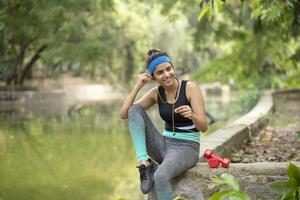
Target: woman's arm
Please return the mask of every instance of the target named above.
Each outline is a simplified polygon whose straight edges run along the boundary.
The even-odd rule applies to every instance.
[[[180,113],[183,116],[192,120],[196,127],[199,131],[204,132],[207,130],[207,122],[205,112],[205,105],[204,101],[203,96],[200,89],[197,84],[194,83],[189,81],[190,82],[187,82],[186,90],[186,94],[189,101],[191,105],[191,107],[188,105],[184,105],[177,108],[175,110],[176,113]]]
[[[208,129],[205,111],[205,104],[203,96],[201,91],[198,85],[194,83],[189,81],[187,84],[187,91],[192,109],[193,113],[192,116],[192,120],[194,123],[197,129],[203,132],[206,132],[207,128]]]
[[[137,95],[142,87],[146,84],[150,82],[152,79],[152,77],[146,73],[142,74],[139,75],[139,76],[136,84],[130,93],[124,101],[120,110],[120,118],[123,119],[127,119],[128,117],[128,111],[129,107],[133,104],[135,100]],[[155,102],[153,98],[153,95],[154,89],[152,89],[143,96],[137,103],[138,103],[145,109],[146,109],[153,105]]]

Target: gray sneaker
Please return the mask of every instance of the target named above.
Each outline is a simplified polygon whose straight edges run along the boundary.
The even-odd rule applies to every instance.
[[[139,166],[136,167],[139,169],[140,175],[140,179],[141,183],[140,185],[141,191],[145,194],[149,193],[152,187],[154,182],[153,179],[154,166],[153,162],[150,162],[150,165],[146,166],[147,165],[142,164]]]

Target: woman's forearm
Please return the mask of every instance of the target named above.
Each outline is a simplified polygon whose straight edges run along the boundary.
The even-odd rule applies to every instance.
[[[130,93],[124,101],[121,108],[120,113],[120,118],[123,119],[127,119],[128,117],[128,111],[129,107],[133,104],[137,95],[141,88],[141,87],[137,85],[136,84]]]
[[[205,117],[203,118],[202,119],[199,115],[198,117],[194,112],[192,115],[192,120],[198,130],[202,132],[206,132],[207,128],[208,128],[207,126],[207,122]]]

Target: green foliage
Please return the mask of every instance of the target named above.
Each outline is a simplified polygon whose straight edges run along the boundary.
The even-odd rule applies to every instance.
[[[94,33],[94,21],[91,16],[97,17],[100,19],[106,19],[104,13],[95,15],[102,9],[107,12],[112,11],[112,3],[107,3],[107,1],[90,0],[88,1],[79,0],[73,1],[37,1],[27,0],[21,1],[7,0],[1,2],[0,10],[1,26],[0,33],[3,37],[1,39],[1,49],[2,53],[0,63],[0,70],[3,69],[8,76],[17,75],[16,79],[20,79],[20,75],[25,73],[26,68],[30,67],[41,57],[46,64],[53,66],[60,64],[82,63],[86,64],[91,63],[97,58],[95,55],[104,56],[103,45],[105,44],[99,40],[99,35]],[[15,80],[15,84],[21,84],[20,80]]]
[[[249,85],[247,90],[239,90],[239,93],[238,91],[240,98],[238,101],[239,101],[239,105],[241,106],[241,112],[243,112],[247,111],[255,106],[255,105],[258,101],[262,93],[261,90],[260,90],[253,85]]]
[[[223,173],[220,177],[216,176],[212,176],[211,178],[213,182],[219,185],[224,185],[224,184],[228,186],[233,189],[227,189],[216,193],[208,199],[211,200],[219,200],[228,197],[233,200],[250,200],[250,198],[247,194],[247,193],[240,191],[240,187],[238,183],[232,175],[227,173]]]
[[[220,9],[221,11],[224,5],[224,0],[213,0],[209,1],[205,0],[201,0],[200,3],[200,8],[201,10],[197,18],[198,21],[201,21],[203,17],[207,15],[209,16],[209,20],[211,20],[214,13],[218,13]]]
[[[225,184],[233,188],[233,189],[238,191],[240,189],[239,186],[238,182],[237,182],[231,174],[230,174],[225,173],[220,176],[221,177],[216,176],[212,176],[211,178],[213,181],[214,182],[220,185]]]
[[[195,36],[205,38],[209,43],[208,47],[213,53],[212,59],[196,72],[193,79],[212,82],[218,80],[225,83],[234,82],[237,87],[244,88],[253,83],[257,88],[269,88],[298,87],[300,84],[298,77],[300,73],[299,51],[300,47],[299,29],[300,19],[300,3],[294,0],[284,1],[260,1],[256,0],[248,1],[227,1],[219,6],[215,0],[201,1],[202,6],[198,18],[200,20],[199,33]],[[200,46],[206,46],[205,39],[196,39]],[[205,20],[205,15],[209,15],[209,21]],[[209,9],[214,5],[215,9]],[[219,47],[216,51],[215,45]],[[221,12],[217,8],[222,8]]]
[[[179,195],[178,195],[172,200],[187,200],[187,199]]]
[[[179,75],[196,71],[193,78],[198,81],[232,83],[239,88],[251,87],[266,88],[299,87],[300,83],[300,44],[299,38],[300,26],[300,4],[297,0],[279,1],[268,0],[264,1],[256,0],[247,1],[229,0],[203,0],[197,1],[167,0],[161,1],[153,0],[149,2],[137,1],[74,0],[60,1],[6,0],[0,2],[0,78],[4,79],[16,73],[24,73],[33,59],[33,73],[45,76],[56,76],[64,72],[70,71],[76,75],[88,75],[96,79],[104,79],[110,82],[121,82],[129,83],[135,74],[144,71],[145,52],[151,48],[158,48],[168,51],[174,58],[175,65]],[[25,54],[22,58],[22,48]],[[45,47],[39,52],[40,47]]]
[[[47,47],[38,53],[38,58],[33,62],[35,74],[56,77],[63,72],[71,72],[76,75],[88,75],[94,78],[101,79],[111,82],[129,82],[134,74],[144,71],[144,62],[147,50],[151,48],[157,48],[165,50],[171,53],[172,57],[176,58],[175,63],[179,74],[187,73],[199,65],[199,57],[194,49],[192,34],[193,32],[185,15],[184,10],[196,4],[168,1],[147,3],[140,1],[117,1],[93,0],[85,1],[81,0],[58,2],[60,1],[38,1],[26,0],[21,2],[12,0],[1,1],[0,12],[0,74],[4,80],[17,73],[24,73],[26,68],[41,46]],[[24,48],[24,57],[20,59],[20,67],[16,63]],[[161,5],[169,5],[168,9]],[[168,12],[168,16],[161,14]]]
[[[280,181],[276,181],[269,184],[270,188],[276,192],[281,194],[282,196],[281,200],[296,200],[300,198],[300,170],[297,166],[292,163],[290,163],[288,167],[288,180]]]

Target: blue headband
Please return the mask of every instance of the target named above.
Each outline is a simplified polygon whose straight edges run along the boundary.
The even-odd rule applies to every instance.
[[[153,71],[155,70],[158,65],[164,62],[168,62],[172,64],[171,59],[167,56],[160,56],[156,58],[148,65],[147,72],[148,74],[152,75]]]

